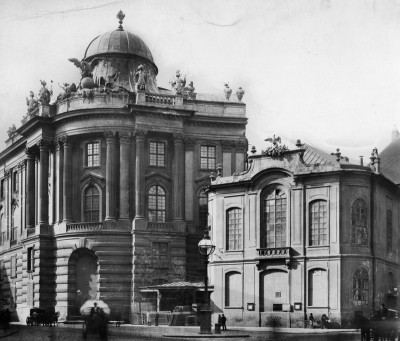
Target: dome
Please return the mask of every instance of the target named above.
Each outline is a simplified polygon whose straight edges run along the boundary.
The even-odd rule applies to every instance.
[[[94,56],[106,54],[128,54],[143,58],[154,64],[152,54],[147,46],[140,37],[124,30],[122,28],[116,30],[107,32],[99,36],[92,40],[86,49],[84,59],[92,59]]]

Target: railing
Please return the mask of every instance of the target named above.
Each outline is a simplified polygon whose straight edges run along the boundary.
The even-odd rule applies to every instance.
[[[175,96],[171,95],[162,95],[150,93],[149,93],[145,95],[145,102],[148,103],[152,103],[170,105],[175,105]]]
[[[282,247],[278,248],[263,248],[257,249],[258,255],[259,257],[266,258],[290,258],[291,254],[291,248],[289,247]]]
[[[87,222],[83,223],[75,223],[67,224],[67,232],[87,231],[100,230],[104,229],[103,228],[103,223],[99,222]]]
[[[0,245],[4,245],[6,238],[5,232],[1,232],[0,235]]]
[[[11,237],[10,241],[11,245],[13,245],[17,243],[18,228],[16,227],[12,228],[11,229]]]

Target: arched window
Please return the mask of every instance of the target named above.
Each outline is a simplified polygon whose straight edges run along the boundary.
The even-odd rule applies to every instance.
[[[328,307],[328,284],[327,271],[323,269],[313,269],[309,271],[308,292],[308,305],[316,307]]]
[[[327,204],[326,200],[317,200],[310,203],[309,230],[309,234],[310,246],[321,245],[327,245],[328,227]]]
[[[205,228],[208,224],[208,199],[204,189],[202,189],[199,193],[198,199],[199,205],[199,226]]]
[[[84,199],[84,221],[89,222],[96,222],[100,221],[100,197],[99,190],[94,186],[90,186],[86,189]]]
[[[368,240],[367,221],[367,206],[366,202],[362,199],[358,199],[353,202],[351,209],[351,243],[359,245],[367,245]]]
[[[241,273],[235,271],[226,273],[225,278],[225,307],[242,307],[243,303],[242,302],[242,277]]]
[[[165,222],[166,216],[166,197],[164,189],[160,186],[156,185],[149,189],[148,202],[148,220],[152,222]]]
[[[226,250],[242,250],[242,210],[239,208],[233,208],[226,211]]]
[[[268,248],[282,247],[286,246],[286,224],[287,200],[285,192],[279,189],[275,189],[263,198],[263,226],[261,240],[261,247]]]
[[[387,217],[386,215],[387,223],[387,251],[392,251],[393,242],[392,241],[392,219],[392,211],[391,209],[387,209]]]
[[[353,303],[357,306],[368,305],[369,287],[369,278],[367,270],[363,268],[358,268],[353,274]]]

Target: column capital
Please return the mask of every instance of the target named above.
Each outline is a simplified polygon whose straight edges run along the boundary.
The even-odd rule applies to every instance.
[[[131,135],[126,132],[121,132],[123,133],[119,133],[119,137],[121,145],[122,144],[128,144],[130,143]]]
[[[25,154],[26,154],[28,159],[34,159],[37,153],[31,148],[25,148]]]
[[[24,160],[18,163],[18,170],[21,171],[22,169],[26,167],[26,160]]]
[[[229,140],[222,140],[221,142],[222,150],[223,152],[227,152],[232,150],[233,149],[235,145],[233,141]]]
[[[145,130],[137,129],[136,131],[135,129],[134,135],[137,141],[139,139],[144,139],[147,133],[147,131]]]
[[[6,170],[4,172],[4,177],[7,178],[11,177],[12,173],[12,170],[10,169]]]
[[[188,150],[193,150],[196,143],[196,139],[188,137],[186,137],[184,138],[185,148]]]
[[[178,133],[177,134],[173,134],[173,136],[174,144],[183,143],[184,139],[183,141],[183,135]]]
[[[42,139],[37,142],[37,146],[38,146],[40,150],[48,150],[51,146],[51,142],[48,140]]]
[[[115,137],[116,139],[115,133],[112,131],[105,131],[104,134],[107,143],[111,143],[115,142]]]

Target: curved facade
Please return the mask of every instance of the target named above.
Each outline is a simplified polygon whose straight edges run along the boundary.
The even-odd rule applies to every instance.
[[[139,313],[156,309],[157,302],[143,299],[142,288],[166,281],[195,281],[200,275],[197,244],[207,223],[204,217],[204,199],[199,195],[209,183],[209,176],[221,164],[225,175],[244,170],[247,142],[244,136],[246,123],[245,104],[234,100],[198,100],[193,92],[160,92],[156,85],[155,77],[158,72],[148,48],[139,38],[124,31],[115,31],[110,35],[104,35],[91,42],[86,52],[85,61],[92,63],[90,73],[82,69],[82,77],[93,77],[95,88],[66,91],[52,104],[44,102],[31,107],[16,131],[11,133],[5,149],[0,153],[0,236],[1,306],[11,308],[14,320],[24,321],[31,307],[51,307],[60,313],[61,320],[78,316],[79,306],[88,298],[104,300],[111,307],[112,317],[135,322]],[[138,72],[139,63],[148,77],[140,84],[140,77],[128,78]],[[160,306],[171,309],[167,301],[161,298]],[[108,40],[108,45],[104,49],[94,45]],[[108,76],[116,74],[117,78],[107,82]],[[118,36],[120,42],[111,45]]]

